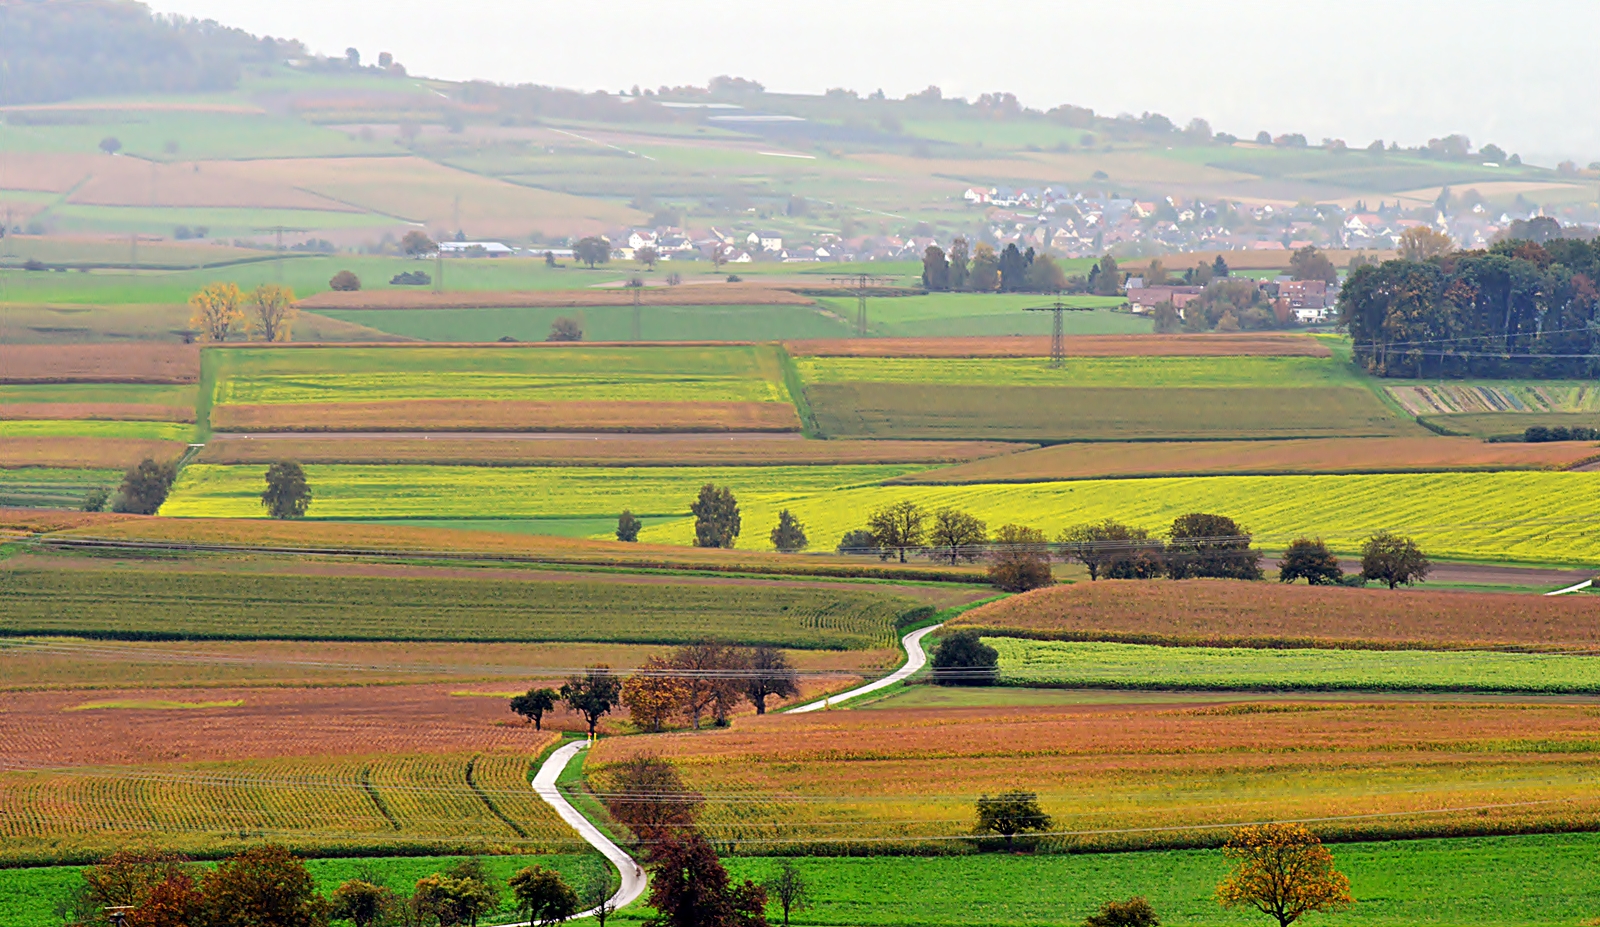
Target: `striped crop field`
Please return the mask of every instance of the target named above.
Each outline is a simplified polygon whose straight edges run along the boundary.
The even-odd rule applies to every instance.
[[[686,515],[704,483],[727,485],[739,496],[789,497],[870,485],[917,470],[917,465],[797,466],[758,467],[545,467],[539,468],[408,465],[311,465],[305,469],[313,494],[310,518],[491,517],[617,516],[624,508],[638,515]],[[166,515],[188,517],[262,517],[261,499],[265,466],[195,465],[185,468],[161,512]],[[758,525],[748,521],[747,534]]]
[[[1218,356],[1293,356],[1328,357],[1332,353],[1323,343],[1306,336],[1272,333],[1241,334],[1169,335],[1143,334],[1121,335],[1073,335],[1066,339],[1066,354],[1071,358],[1133,356],[1137,357]],[[785,341],[785,348],[794,355],[828,357],[1005,357],[1038,358],[1049,356],[1051,340],[1048,336],[1022,335],[1014,336],[942,337],[884,337],[865,339],[821,339]]]
[[[810,493],[750,494],[740,498],[746,525],[772,525],[783,507],[802,520],[812,538],[831,545],[847,531],[862,527],[873,508],[910,500],[930,509],[949,506],[968,510],[994,527],[1009,522],[1038,526],[1053,537],[1068,526],[1109,518],[1162,533],[1177,516],[1193,512],[1221,513],[1235,519],[1262,543],[1281,546],[1302,535],[1323,537],[1336,551],[1355,552],[1374,531],[1386,529],[1412,535],[1427,553],[1438,557],[1533,563],[1600,564],[1600,473],[1503,472],[1359,475],[1231,476],[956,486],[875,486]],[[692,541],[692,522],[678,521],[647,527],[640,540],[684,545]],[[748,546],[765,550],[765,537],[750,537]]]
[[[712,580],[663,582],[607,574],[593,580],[491,579],[428,576],[398,577],[199,572],[170,569],[47,569],[12,567],[0,571],[0,636],[59,635],[129,640],[524,641],[578,641],[632,643],[684,643],[707,638],[808,649],[868,649],[893,645],[896,621],[921,603],[867,586],[812,587],[750,584]]]
[[[0,345],[0,383],[196,383],[199,372],[199,346],[144,342],[139,344],[19,345]]]
[[[585,764],[590,781],[604,787],[610,764],[644,750],[677,762],[689,785],[708,797],[701,824],[713,839],[728,841],[737,852],[842,852],[845,845],[882,853],[904,848],[948,853],[972,828],[976,797],[1018,787],[1034,792],[1055,824],[1043,843],[1051,849],[1126,849],[1220,844],[1227,825],[1264,820],[1313,819],[1324,838],[1365,838],[1590,829],[1600,823],[1600,806],[1591,784],[1600,752],[1586,705],[1424,703],[1397,701],[1372,704],[1271,702],[1189,707],[1112,705],[835,712],[739,719],[729,731],[601,741]]]
[[[800,357],[794,360],[805,384],[880,383],[956,386],[1028,386],[1157,388],[1161,387],[1214,388],[1263,387],[1283,389],[1350,385],[1354,379],[1348,368],[1332,358],[1251,356],[1243,357],[1102,357],[1070,358],[1062,369],[1052,369],[1045,358],[881,357]]]
[[[1431,382],[1385,385],[1385,390],[1411,415],[1503,413],[1549,413],[1600,412],[1600,392],[1591,381],[1486,381],[1444,384]]]
[[[0,862],[97,856],[130,844],[159,840],[164,848],[191,853],[223,852],[266,837],[308,852],[386,851],[435,847],[441,850],[555,852],[572,849],[576,837],[527,784],[532,755],[559,735],[549,732],[540,737],[530,734],[530,752],[287,758],[183,765],[44,768],[0,771]]]
[[[637,433],[689,432],[798,432],[802,427],[793,404],[776,402],[706,402],[589,401],[572,402],[425,399],[400,401],[281,403],[215,406],[209,418],[213,428],[249,432],[412,432],[417,431],[548,432],[614,432]]]
[[[0,439],[23,438],[53,438],[68,437],[138,439],[153,441],[188,442],[194,431],[192,426],[174,422],[83,420],[12,420],[0,422]]]
[[[1176,647],[1104,642],[1040,641],[995,637],[984,639],[1000,653],[1001,680],[1009,685],[1109,688],[1208,689],[1462,691],[1542,693],[1600,693],[1600,655],[1404,650],[1385,651],[1317,648],[1248,648]]]
[[[175,460],[188,448],[185,442],[126,438],[67,437],[0,437],[0,468],[78,468],[123,469],[133,467],[146,458],[162,461]]]

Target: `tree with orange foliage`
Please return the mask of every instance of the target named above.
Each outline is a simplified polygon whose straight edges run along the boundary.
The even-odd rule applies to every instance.
[[[250,848],[226,860],[203,876],[200,889],[205,898],[204,923],[209,927],[258,927],[269,924],[275,927],[327,927],[331,912],[328,901],[315,891],[314,881],[302,861],[283,846],[266,844]]]
[[[192,312],[190,323],[199,333],[203,340],[213,342],[225,342],[238,324],[244,320],[242,305],[244,297],[237,285],[230,283],[212,283],[190,297],[189,302]]]
[[[674,664],[660,656],[651,656],[642,665],[639,672],[629,677],[623,684],[621,698],[623,705],[628,709],[633,723],[639,728],[653,733],[660,732],[667,720],[680,711],[688,695],[687,688],[682,677],[673,674]]]
[[[251,334],[266,342],[281,342],[290,340],[291,324],[297,312],[295,303],[296,299],[292,289],[276,284],[262,284],[252,291],[249,298],[251,316],[249,322]]]
[[[1424,261],[1432,257],[1445,255],[1455,250],[1455,244],[1448,234],[1427,226],[1415,226],[1406,230],[1401,234],[1398,249],[1399,255],[1402,259],[1410,261]]]
[[[1224,908],[1252,907],[1276,919],[1280,927],[1287,927],[1308,912],[1330,912],[1344,909],[1352,903],[1349,880],[1334,868],[1331,854],[1315,835],[1301,824],[1275,823],[1239,828],[1233,832],[1223,850],[1224,855],[1235,863],[1235,869],[1218,886],[1215,895]]]
[[[128,927],[200,927],[204,922],[205,897],[198,889],[192,876],[188,872],[178,871],[151,887],[142,903],[127,915],[125,923]]]

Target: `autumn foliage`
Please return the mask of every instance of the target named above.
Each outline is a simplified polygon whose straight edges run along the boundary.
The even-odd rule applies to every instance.
[[[1251,907],[1276,919],[1281,927],[1286,927],[1308,912],[1340,911],[1352,903],[1349,880],[1334,868],[1332,855],[1310,831],[1300,824],[1272,823],[1263,825],[1244,827],[1234,831],[1223,852],[1235,865],[1234,871],[1219,884],[1216,893],[1219,903],[1225,907]]]

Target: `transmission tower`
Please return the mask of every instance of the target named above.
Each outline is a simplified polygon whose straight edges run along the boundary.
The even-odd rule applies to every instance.
[[[311,230],[308,229],[278,225],[267,227],[256,228],[252,231],[275,233],[276,267],[276,279],[280,284],[283,279],[283,258],[284,254],[283,237],[285,232],[303,233]]]
[[[856,323],[856,333],[858,337],[866,337],[868,332],[867,300],[870,290],[888,284],[892,278],[868,273],[857,273],[848,275],[834,276],[829,279],[836,285],[853,290],[857,298],[858,308]]]
[[[1050,368],[1060,369],[1065,363],[1064,312],[1071,311],[1092,311],[1092,307],[1065,305],[1059,290],[1052,305],[1044,306],[1026,307],[1024,311],[1034,312],[1041,311],[1052,311],[1053,317]]]

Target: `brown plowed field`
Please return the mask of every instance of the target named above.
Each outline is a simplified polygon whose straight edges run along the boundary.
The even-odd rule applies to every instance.
[[[1015,787],[1035,791],[1061,836],[1044,838],[1049,846],[1105,849],[1218,844],[1227,831],[1191,829],[1265,820],[1330,818],[1313,826],[1325,836],[1367,838],[1592,828],[1600,823],[1600,803],[1589,784],[1597,757],[1591,705],[1255,703],[1176,708],[1168,706],[1096,706],[844,711],[740,719],[728,730],[606,740],[595,747],[585,770],[603,785],[606,765],[640,751],[655,752],[677,763],[690,786],[708,796],[701,823],[712,839],[736,839],[747,853],[773,841],[797,850],[872,838],[879,849],[971,833],[974,799]],[[1474,810],[1477,805],[1528,805]]]
[[[1079,335],[1066,338],[1066,352],[1069,357],[1154,356],[1332,356],[1328,348],[1312,338],[1300,335],[1258,334],[1240,335],[1224,334],[1174,335]],[[1050,338],[1043,336],[996,336],[992,337],[949,337],[798,340],[784,343],[790,353],[801,356],[896,357],[1047,357],[1050,353]]]
[[[420,309],[625,306],[634,304],[634,291],[628,288],[583,290],[421,292],[409,290],[379,290],[348,292],[327,291],[301,300],[299,306],[306,310]],[[638,290],[639,304],[647,306],[687,305],[812,305],[814,300],[786,288],[747,284],[720,284],[702,286],[648,287]]]
[[[1161,477],[1216,474],[1373,473],[1533,469],[1564,470],[1600,458],[1600,446],[1587,442],[1542,443],[1487,443],[1471,438],[1422,437],[1418,438],[1370,438],[1160,443],[1086,443],[1066,444],[900,477],[890,482],[936,484],[1027,482],[1126,477]]]
[[[198,457],[198,462],[222,464],[268,463],[285,458],[305,463],[326,463],[542,466],[629,466],[943,463],[965,461],[1012,452],[1017,446],[992,442],[808,441],[782,437],[713,437],[696,435],[632,438],[535,438],[446,435],[431,439],[351,436],[225,438],[212,440]]]
[[[1452,591],[1361,589],[1220,580],[1153,581],[1103,580],[1041,590],[982,606],[953,619],[951,625],[1047,639],[1108,640],[1226,646],[1329,645],[1351,644],[1382,647],[1509,647],[1532,649],[1600,648],[1600,597],[1572,595],[1559,597]]]
[[[794,407],[786,403],[758,402],[638,402],[616,401],[576,402],[494,401],[440,399],[375,402],[233,405],[216,406],[211,412],[212,427],[225,430],[285,432],[352,431],[473,431],[742,432],[792,432],[801,429]]]
[[[0,508],[0,529],[32,533],[39,533],[84,528],[101,528],[120,522],[140,519],[145,516],[111,513],[87,513],[50,509]]]
[[[152,344],[0,345],[0,383],[54,383],[77,382],[113,383],[196,383],[199,375],[199,346],[156,343]]]
[[[182,442],[139,439],[76,437],[6,437],[0,444],[0,468],[32,467],[122,469],[134,466],[144,459],[171,460],[181,456],[187,446]]]
[[[34,403],[0,403],[0,420],[94,420],[117,421],[152,421],[190,423],[195,421],[195,410],[186,407],[128,403],[63,403],[38,402]]]

